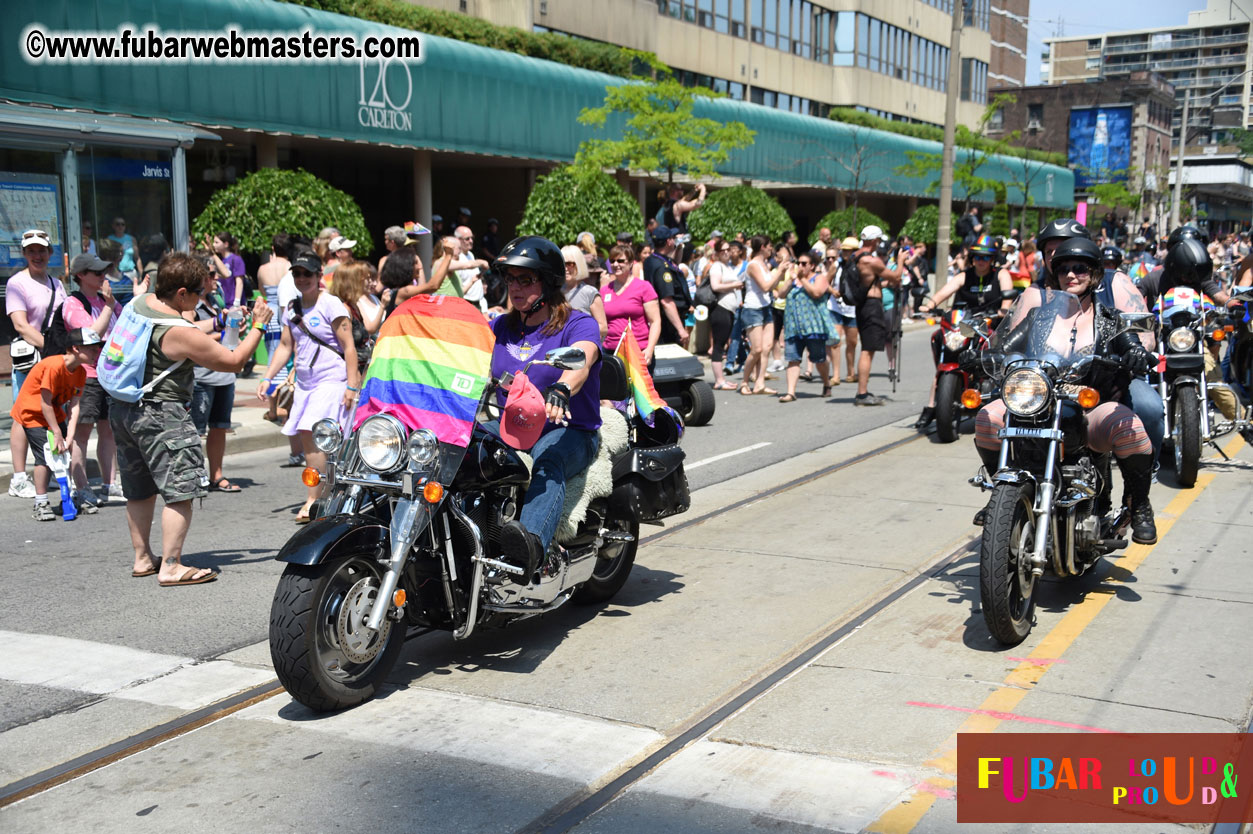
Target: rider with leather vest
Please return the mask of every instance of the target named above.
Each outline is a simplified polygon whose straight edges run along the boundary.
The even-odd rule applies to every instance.
[[[930,301],[925,301],[919,308],[919,313],[929,312],[949,298],[953,298],[953,308],[962,308],[978,315],[988,315],[1011,306],[1016,294],[1009,271],[995,269],[996,245],[992,236],[984,235],[969,247],[971,265],[950,279]],[[936,387],[937,383],[933,378],[927,405],[922,411],[913,427],[922,431],[934,420]],[[937,330],[932,337],[933,362],[938,365],[942,334]]]
[[[1132,332],[1119,333],[1118,312],[1100,304],[1096,294],[1102,275],[1101,251],[1091,240],[1075,238],[1054,247],[1048,276],[1043,288],[1033,287],[1024,292],[1023,302],[1031,303],[1032,296],[1041,297],[1045,289],[1061,290],[1079,297],[1081,310],[1074,326],[1076,332],[1092,333],[1093,342],[1087,349],[1099,356],[1119,357],[1123,368],[1111,373],[1107,370],[1093,373],[1087,383],[1102,393],[1100,404],[1087,413],[1088,445],[1095,453],[1112,453],[1118,463],[1124,481],[1124,502],[1130,507],[1133,542],[1149,545],[1156,542],[1156,526],[1149,498],[1154,458],[1149,437],[1141,420],[1130,408],[1119,402],[1121,391],[1131,379],[1143,376],[1152,362],[1152,356]],[[996,471],[999,461],[1000,441],[996,435],[1005,425],[1006,411],[1004,402],[999,398],[982,407],[976,419],[975,445],[989,473]],[[981,524],[987,508],[976,516],[975,523]]]
[[[491,266],[506,283],[513,311],[492,322],[495,339],[491,365],[492,377],[500,378],[505,372],[516,374],[531,360],[542,359],[552,349],[571,346],[581,348],[587,359],[582,369],[564,370],[545,365],[533,365],[527,373],[530,382],[543,393],[542,413],[537,395],[533,414],[514,414],[507,407],[501,419],[544,420],[542,433],[529,452],[534,461],[531,479],[518,519],[502,525],[500,539],[503,559],[527,570],[523,584],[533,576],[557,530],[565,500],[566,482],[589,467],[599,449],[600,407],[600,328],[593,317],[572,309],[564,296],[565,274],[564,256],[556,245],[543,237],[523,236],[508,243]]]

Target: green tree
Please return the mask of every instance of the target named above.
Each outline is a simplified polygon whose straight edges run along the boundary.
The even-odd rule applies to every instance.
[[[370,236],[360,209],[352,197],[302,169],[290,170],[264,168],[247,175],[228,187],[216,191],[203,211],[192,223],[192,234],[198,240],[209,234],[229,232],[238,239],[241,252],[268,253],[274,235],[281,232],[313,238],[325,227],[334,226],[345,236],[358,242],[353,253],[362,258],[371,252]]]
[[[632,232],[637,240],[643,239],[645,229],[638,203],[609,175],[597,170],[582,171],[570,166],[563,166],[538,179],[528,198],[517,232],[521,235],[533,234],[543,236],[560,245],[573,243],[579,232],[590,231],[599,242],[612,242],[619,232]]]
[[[993,184],[994,198],[994,203],[991,215],[988,233],[993,236],[1008,237],[1010,230],[1008,208],[1006,194],[1006,188],[1003,183],[997,182]]]
[[[1011,143],[1019,139],[1020,131],[1011,131],[998,140],[989,139],[986,134],[989,123],[998,110],[1016,102],[1016,97],[1008,92],[997,95],[986,107],[974,132],[963,125],[956,126],[955,147],[967,151],[963,160],[959,153],[953,168],[954,198],[962,198],[968,204],[994,188],[998,180],[980,175],[980,171],[990,158],[997,155],[1010,155]],[[906,151],[909,162],[896,168],[897,174],[927,181],[926,194],[938,193],[943,154],[918,151]]]
[[[880,217],[864,208],[856,208],[851,206],[844,209],[832,211],[823,216],[815,225],[814,229],[830,228],[832,233],[832,240],[839,241],[849,236],[859,237],[862,229],[869,225],[878,225],[886,234],[890,234],[888,224]]]
[[[930,246],[935,244],[938,234],[938,221],[939,207],[935,205],[926,205],[920,207],[906,222],[900,231],[900,235],[908,237],[915,242],[926,243]]]
[[[1136,181],[1137,175],[1133,167],[1113,172],[1112,182],[1095,184],[1088,187],[1089,196],[1092,201],[1108,209],[1127,208],[1133,213],[1139,208],[1142,200],[1142,191],[1133,191],[1128,187],[1128,183]]]
[[[620,113],[627,117],[620,139],[589,139],[581,143],[574,163],[581,168],[591,170],[630,168],[665,173],[667,182],[673,182],[676,172],[690,179],[710,179],[733,150],[751,145],[756,133],[741,122],[724,122],[695,116],[694,109],[698,98],[719,96],[705,87],[685,87],[661,63],[653,63],[657,78],[638,78],[630,83],[607,86],[605,102],[601,107],[584,109],[578,118],[581,123],[599,128],[605,126],[611,114]]]
[[[709,195],[704,204],[689,215],[688,226],[694,241],[705,242],[713,230],[720,230],[729,239],[742,232],[746,237],[761,234],[775,240],[795,228],[791,218],[774,197],[762,190],[751,186],[742,185],[716,191]]]

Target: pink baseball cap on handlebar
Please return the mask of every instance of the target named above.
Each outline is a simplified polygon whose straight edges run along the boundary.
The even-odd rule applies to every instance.
[[[518,373],[510,384],[509,393],[500,420],[500,437],[513,448],[523,451],[529,450],[541,436],[546,420],[545,402],[538,388],[530,382],[525,373]]]

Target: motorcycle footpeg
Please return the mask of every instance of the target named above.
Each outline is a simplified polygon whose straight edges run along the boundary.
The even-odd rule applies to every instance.
[[[1095,542],[1096,547],[1104,553],[1108,553],[1124,549],[1128,546],[1128,541],[1124,538],[1101,539]]]

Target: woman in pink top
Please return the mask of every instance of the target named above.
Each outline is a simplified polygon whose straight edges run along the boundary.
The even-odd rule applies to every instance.
[[[114,478],[115,439],[108,417],[109,399],[98,381],[94,362],[84,362],[87,379],[81,398],[79,416],[71,447],[71,473],[78,488],[77,503],[82,511],[93,513],[97,502],[88,488],[85,462],[87,446],[94,426],[98,431],[96,452],[106,501]],[[77,293],[67,298],[62,307],[63,321],[68,329],[92,328],[106,342],[122,306],[114,300],[107,276],[111,263],[91,254],[83,253],[74,258],[69,269],[87,302],[85,306]]]
[[[600,289],[608,331],[603,345],[607,352],[613,352],[617,347],[629,323],[646,362],[651,366],[654,350],[661,332],[661,321],[658,297],[651,284],[633,274],[633,248],[626,244],[618,244],[610,250],[609,257],[612,279]]]

